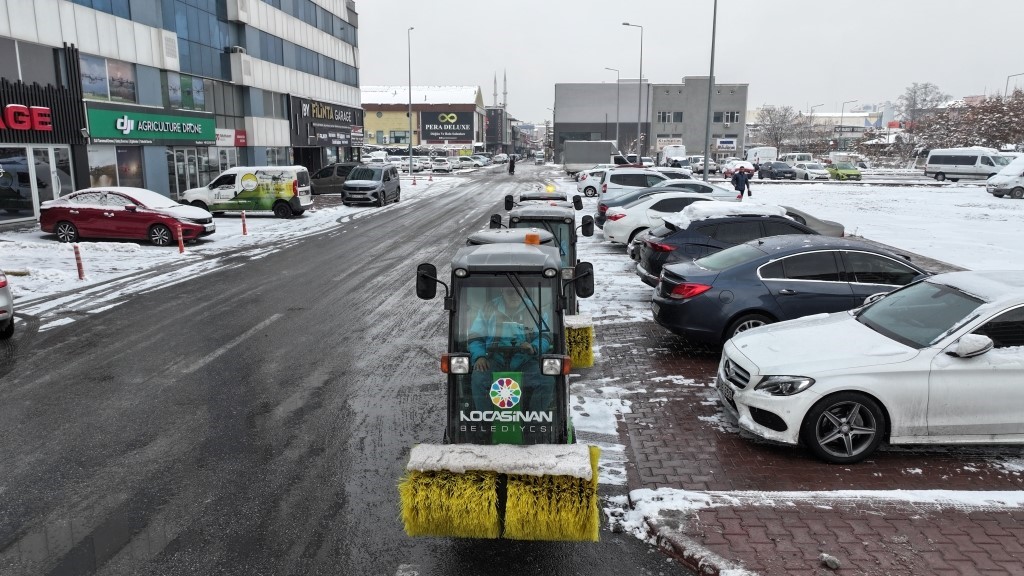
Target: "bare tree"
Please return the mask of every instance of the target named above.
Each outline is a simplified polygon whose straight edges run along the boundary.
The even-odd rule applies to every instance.
[[[760,126],[763,137],[773,146],[780,148],[784,142],[797,134],[800,127],[797,112],[790,106],[765,106],[758,111],[757,121]]]
[[[944,93],[935,85],[931,83],[915,83],[905,89],[904,94],[899,97],[896,109],[897,115],[903,121],[904,131],[912,136],[919,126],[920,122],[940,105],[948,101],[950,96]]]

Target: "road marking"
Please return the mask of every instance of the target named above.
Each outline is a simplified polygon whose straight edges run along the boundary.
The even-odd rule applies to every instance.
[[[191,373],[201,368],[257,332],[261,330],[284,315],[281,312],[270,317],[225,345],[219,348],[199,361],[183,371],[185,374]]]

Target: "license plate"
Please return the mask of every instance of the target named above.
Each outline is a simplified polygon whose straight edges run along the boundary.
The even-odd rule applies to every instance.
[[[659,304],[655,302],[652,302],[651,307],[653,314],[656,315],[659,313]]]
[[[733,402],[734,392],[731,388],[723,379],[719,378],[717,384],[718,384],[718,388],[722,396],[728,400]]]
[[[204,226],[204,230],[207,231],[214,231],[216,227],[215,224],[211,223],[212,224],[205,224]]]

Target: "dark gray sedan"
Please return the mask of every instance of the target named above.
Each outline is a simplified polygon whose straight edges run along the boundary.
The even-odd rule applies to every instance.
[[[779,179],[787,179],[796,180],[796,171],[788,163],[777,161],[765,162],[760,164],[758,170],[758,178]]]
[[[837,312],[859,307],[869,295],[893,290],[929,273],[902,256],[855,240],[812,235],[787,235],[759,239],[735,246],[696,260],[667,265],[663,269],[652,302],[653,317],[659,325],[690,340],[719,345],[740,332],[762,325],[814,314]]]

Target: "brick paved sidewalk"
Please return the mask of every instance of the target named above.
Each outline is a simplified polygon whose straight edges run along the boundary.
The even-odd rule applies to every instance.
[[[631,410],[622,420],[631,464],[627,471],[630,490],[668,488],[725,495],[714,506],[687,510],[649,521],[650,529],[664,547],[691,567],[712,575],[731,567],[765,575],[833,573],[818,558],[823,551],[839,560],[838,574],[895,575],[952,574],[1024,574],[1024,509],[1014,505],[971,506],[907,500],[883,501],[871,498],[793,499],[765,501],[763,497],[732,497],[751,492],[869,490],[1021,491],[1024,487],[1024,448],[886,448],[865,462],[848,466],[824,464],[802,449],[766,443],[740,431],[722,410],[711,384],[720,354],[714,350],[688,347],[685,342],[650,322],[596,326],[599,361],[583,377],[633,389]]]

